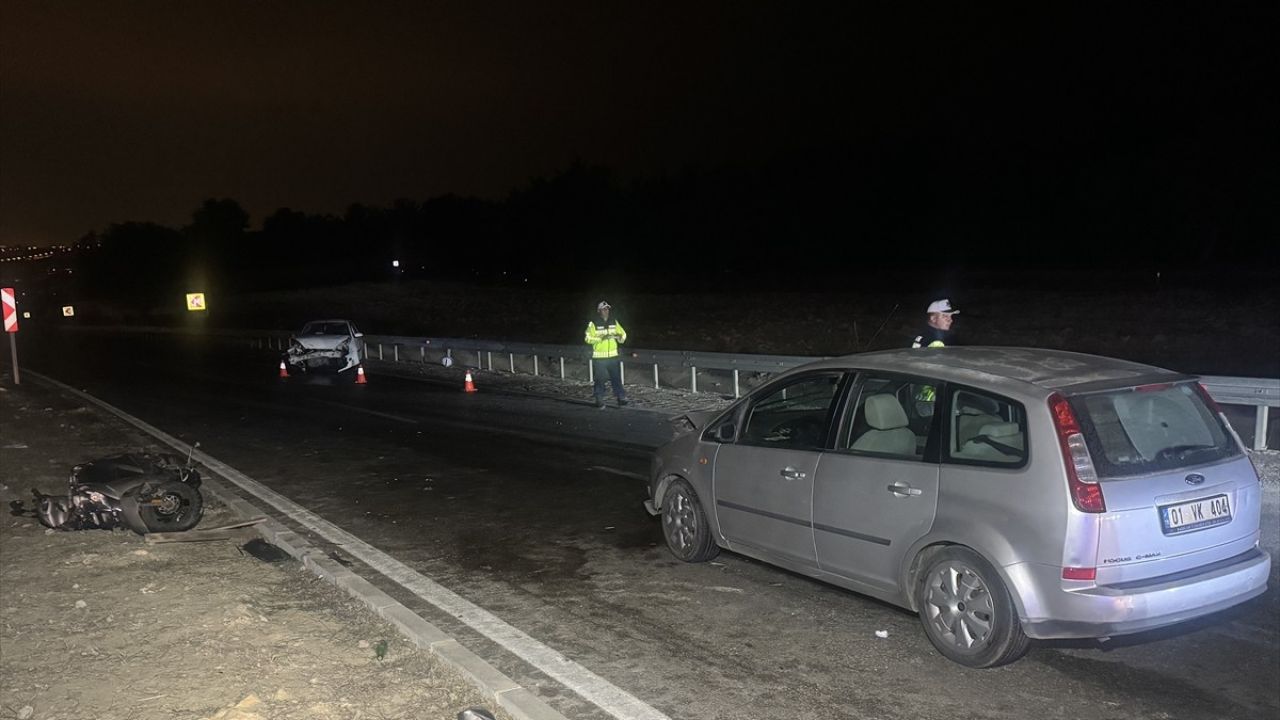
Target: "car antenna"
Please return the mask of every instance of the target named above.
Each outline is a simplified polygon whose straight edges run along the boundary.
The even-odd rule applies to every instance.
[[[859,351],[865,350],[874,340],[878,336],[892,316],[899,307],[900,303],[895,303],[894,307],[891,310],[886,316],[874,334],[870,337]]]

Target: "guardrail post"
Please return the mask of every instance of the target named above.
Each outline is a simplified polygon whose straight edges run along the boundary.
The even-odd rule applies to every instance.
[[[486,351],[488,362],[488,369],[491,373],[493,370],[492,351]]]
[[[564,360],[563,356],[560,356],[559,359],[560,379],[563,380],[565,379]]]
[[[734,397],[736,398],[740,397],[739,386],[739,371],[736,367],[733,371],[734,391]]]
[[[625,362],[619,360],[620,372],[620,384],[625,386]]]
[[[533,369],[535,377],[539,376],[538,357],[535,353],[533,356]]]
[[[589,374],[589,382],[594,384],[594,363],[592,359],[588,364]]]
[[[1267,450],[1268,417],[1268,406],[1261,405],[1256,408],[1255,427],[1254,450]]]
[[[696,366],[691,366],[691,391],[695,393],[697,392],[697,370]]]
[[[514,353],[509,353],[509,368],[511,373],[513,374],[515,373],[514,364]]]
[[[659,390],[659,367],[657,363],[653,363],[654,388]]]
[[[378,354],[379,360],[383,360],[383,347],[382,343],[378,343]]]
[[[398,349],[399,345],[393,345],[393,361],[399,363],[398,356]]]
[[[420,346],[420,362],[421,362],[425,364],[425,346]]]

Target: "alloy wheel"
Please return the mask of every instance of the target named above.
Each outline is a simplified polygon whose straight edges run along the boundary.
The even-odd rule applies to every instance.
[[[960,653],[971,654],[982,651],[991,643],[996,617],[995,605],[990,590],[981,576],[968,564],[953,561],[939,565],[927,579],[927,587],[924,600],[926,621],[930,632]]]

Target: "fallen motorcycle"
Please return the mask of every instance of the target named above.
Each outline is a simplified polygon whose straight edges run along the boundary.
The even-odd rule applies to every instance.
[[[140,452],[107,457],[76,465],[70,473],[68,495],[46,495],[33,488],[36,503],[35,514],[45,526],[59,530],[109,529],[124,526],[140,534],[185,531],[197,526],[203,512],[203,498],[199,491],[201,477],[190,456],[184,462],[180,455]]]

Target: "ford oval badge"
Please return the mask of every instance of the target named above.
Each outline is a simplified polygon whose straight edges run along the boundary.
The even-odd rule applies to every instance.
[[[1203,475],[1196,473],[1190,473],[1185,478],[1185,482],[1191,485],[1200,485],[1205,481],[1205,477]]]

